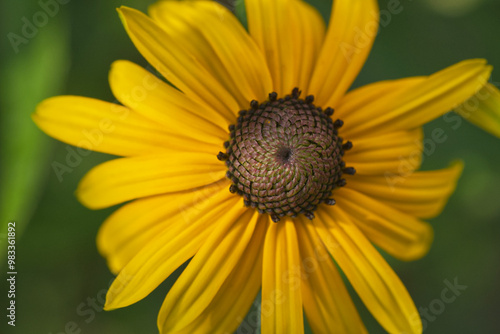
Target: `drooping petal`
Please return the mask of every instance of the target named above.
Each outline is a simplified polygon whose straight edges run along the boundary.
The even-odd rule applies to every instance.
[[[389,174],[382,176],[368,176],[358,175],[348,178],[349,187],[403,212],[421,218],[431,218],[436,216],[441,212],[449,197],[455,189],[457,181],[460,176],[463,169],[463,163],[458,162],[445,169],[434,171],[421,171],[412,173],[408,175],[397,175],[393,176]]]
[[[261,216],[258,225],[247,250],[244,253],[240,261],[222,287],[213,302],[213,309],[210,310],[214,315],[208,314],[199,318],[203,320],[202,326],[207,326],[211,324],[211,319],[216,319],[223,318],[217,327],[221,334],[234,331],[244,318],[261,287],[262,281],[262,271],[263,249],[265,236],[270,220],[268,216]],[[250,318],[251,323],[250,326],[257,326],[257,320],[261,315],[257,313],[255,316]],[[232,299],[236,296],[236,300]],[[246,326],[241,327],[246,329]]]
[[[173,230],[168,229],[149,242],[120,272],[108,291],[105,308],[107,310],[128,306],[144,298],[160,284],[176,269],[194,255],[210,237],[214,230],[231,224],[248,209],[244,207],[241,199],[235,196],[228,196],[226,191],[220,191],[202,214],[197,215],[195,219],[190,220],[187,224],[181,215],[177,215],[175,218],[179,225]]]
[[[181,333],[190,334],[196,331],[218,334],[233,333],[239,325],[243,331],[249,331],[258,326],[259,314],[252,314],[249,318],[250,323],[246,323],[240,324],[247,313],[261,286],[262,274],[262,256],[264,239],[269,221],[269,217],[265,216],[261,216],[257,224],[255,232],[249,244],[242,257],[229,276],[221,287],[211,303],[199,317],[182,330],[175,333]]]
[[[118,11],[129,36],[136,47],[152,66],[158,70],[165,78],[189,97],[218,111],[230,121],[234,121],[234,112],[239,109],[238,103],[216,78],[206,69],[184,48],[173,39],[155,22],[144,14],[134,9],[121,6]]]
[[[228,179],[194,190],[173,193],[140,199],[125,205],[116,211],[104,222],[99,231],[97,238],[98,251],[106,258],[111,271],[116,274],[143,248],[151,241],[166,230],[173,234],[180,232],[179,230],[195,221],[212,207],[215,207],[232,196],[228,191],[229,183]],[[214,196],[222,191],[222,196]]]
[[[166,132],[173,134],[193,137],[203,141],[217,144],[226,139],[228,123],[220,114],[207,106],[198,104],[190,99],[183,93],[159,79],[152,73],[129,61],[120,60],[113,63],[109,76],[110,86],[116,98],[125,105],[152,121],[159,123]]]
[[[293,220],[284,217],[278,224],[270,224],[264,244],[262,287],[261,316],[261,331],[264,333],[304,333],[301,285],[300,258],[298,247],[298,238],[295,226]]]
[[[156,3],[149,8],[150,15],[164,30],[172,41],[186,50],[194,58],[238,101],[240,109],[247,108],[250,101],[254,99],[260,101],[266,99],[272,88],[271,77],[264,58],[257,46],[237,19],[227,8],[214,1],[162,1]]]
[[[500,138],[500,92],[497,87],[491,84],[488,84],[476,94],[459,107],[455,111],[467,120],[495,136]]]
[[[186,326],[206,309],[240,258],[247,246],[253,234],[259,214],[253,209],[247,209],[242,215],[229,224],[219,224],[197,253],[193,259],[170,290],[163,304],[158,317],[158,327],[162,333],[173,332]]]
[[[317,231],[323,242],[349,280],[356,292],[377,321],[390,333],[422,333],[422,324],[418,312],[408,292],[400,280],[384,259],[346,215],[339,210],[329,210],[320,207],[316,212],[318,217],[313,220]]]
[[[77,195],[80,201],[89,208],[95,209],[102,208],[121,203],[129,200],[171,192],[182,191],[204,186],[219,181],[225,177],[225,165],[218,161],[215,154],[178,152],[170,152],[161,154],[117,159],[109,161],[95,167],[81,180],[77,190]]]
[[[310,79],[324,36],[324,23],[319,13],[309,5],[302,1],[290,0],[277,0],[273,1],[263,0],[245,0],[248,22],[249,33],[257,43],[260,49],[265,56],[272,76],[275,91],[281,96],[290,93],[295,86],[304,90]]]
[[[346,188],[338,190],[338,195],[335,196],[338,206],[335,210],[346,212],[349,216],[351,221],[356,224],[361,231],[373,242],[392,256],[399,259],[408,261],[420,258],[428,252],[433,239],[433,231],[430,225],[412,216],[399,211],[379,201],[351,189]]]
[[[417,128],[412,130],[395,132],[371,136],[366,136],[358,138],[343,137],[353,141],[353,148],[345,152],[344,160],[348,166],[353,166],[356,170],[356,175],[375,175],[404,176],[411,174],[420,167],[422,160],[422,153],[423,147],[422,142],[423,136],[423,132],[421,128]]]
[[[491,73],[492,67],[486,64],[485,60],[475,59],[461,62],[436,73],[423,80],[419,78],[405,79],[402,83],[405,89],[396,88],[397,93],[392,94],[391,100],[382,99],[388,103],[373,103],[365,107],[361,106],[363,101],[370,101],[362,98],[361,92],[354,91],[349,94],[355,94],[362,99],[358,102],[360,106],[356,109],[352,109],[351,103],[347,106],[340,105],[337,109],[343,117],[346,124],[342,134],[347,137],[358,136],[362,133],[376,134],[391,131],[409,130],[422,125],[442,115],[465,101],[472,96],[484,86]],[[387,90],[390,86],[398,87],[400,83],[396,80],[376,85],[382,90]],[[345,97],[349,101],[353,98]]]
[[[217,333],[224,333],[233,332],[245,316],[259,289],[262,269],[255,266],[262,262],[262,244],[267,226],[268,218],[260,216],[255,210],[250,209],[230,226],[216,230],[207,241],[193,259],[169,292],[163,304],[158,317],[158,326],[161,333],[192,333],[196,332]],[[248,282],[252,277],[254,282]]]
[[[141,116],[127,108],[119,105],[90,98],[73,96],[60,96],[47,99],[40,103],[32,117],[35,123],[50,136],[69,144],[86,149],[122,156],[128,156],[143,155],[154,152],[160,152],[172,149],[195,152],[217,152],[219,146],[181,135],[173,135],[165,132],[161,125]],[[88,154],[78,152],[82,157]]]
[[[335,0],[333,4],[330,22],[324,43],[321,51],[307,92],[316,96],[316,104],[322,107],[331,107],[336,108],[340,100],[356,78],[367,58],[377,34],[379,18],[377,0]]]
[[[312,223],[304,218],[295,223],[299,237],[298,239],[302,264],[302,297],[304,305],[304,309],[309,323],[314,333],[321,333],[327,331],[334,333],[367,333],[367,332],[341,277],[325,247],[318,235]]]

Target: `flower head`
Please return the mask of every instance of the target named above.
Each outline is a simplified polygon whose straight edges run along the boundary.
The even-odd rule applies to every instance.
[[[421,333],[422,327],[418,313],[405,287],[373,245],[401,260],[413,260],[425,255],[432,241],[432,229],[423,219],[438,215],[454,189],[463,167],[459,162],[439,171],[419,171],[422,153],[422,125],[461,104],[481,90],[490,92],[471,120],[498,135],[500,128],[489,121],[498,115],[500,95],[493,86],[486,84],[492,68],[483,60],[464,61],[432,75],[375,83],[347,92],[368,56],[378,25],[376,0],[335,0],[328,29],[316,10],[301,0],[245,0],[249,31],[224,7],[212,1],[161,1],[151,7],[149,17],[125,6],[118,10],[126,29],[136,47],[163,78],[157,76],[128,61],[115,61],[109,76],[112,91],[123,106],[71,95],[42,101],[32,119],[50,136],[83,148],[123,156],[92,169],[80,183],[77,194],[83,204],[95,209],[130,201],[109,217],[100,230],[97,245],[117,277],[107,295],[106,310],[124,307],[143,299],[184,262],[191,260],[165,298],[157,320],[161,333],[227,333],[236,330],[261,289],[261,325],[263,333],[301,333],[304,327],[303,310],[314,332],[366,332],[337,268],[336,263],[375,318],[389,332]]]

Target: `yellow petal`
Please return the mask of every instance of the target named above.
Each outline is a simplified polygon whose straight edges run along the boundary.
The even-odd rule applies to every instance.
[[[239,264],[244,264],[251,268],[250,263],[242,263],[246,251],[253,252],[249,248],[253,235],[263,235],[265,231],[262,226],[256,227],[259,220],[259,215],[254,209],[249,209],[231,224],[227,225],[220,224],[206,241],[170,290],[163,304],[158,317],[158,326],[161,333],[171,333],[175,332],[194,333],[188,327],[193,327],[194,322],[205,322],[205,332],[198,328],[194,331],[211,333],[220,332],[227,332],[218,327],[213,316],[223,319],[228,316],[220,311],[224,310],[229,311],[237,298],[241,288],[245,285],[245,281],[240,280],[238,286],[234,286],[235,282],[229,282],[231,275]],[[245,298],[244,302],[247,312],[257,292],[252,288],[254,294]],[[233,294],[224,297],[220,296],[223,288],[227,290],[228,284],[232,285]],[[234,330],[238,325],[238,320],[235,316],[230,322]],[[221,299],[225,301],[221,306],[216,301]],[[259,246],[254,244],[254,250],[259,251]],[[220,306],[222,309],[212,309]],[[208,314],[210,321],[206,322]],[[244,317],[245,313],[238,315]],[[256,259],[250,259],[253,263]]]
[[[342,97],[349,88],[363,66],[372,46],[378,30],[378,5],[376,0],[335,0],[333,4],[330,21],[325,40],[314,71],[311,82],[307,90],[308,94],[314,94],[316,98],[316,104],[323,107],[329,106],[335,108]]]
[[[500,138],[500,92],[497,87],[491,84],[488,84],[473,96],[462,105],[458,107],[455,111],[467,120],[495,136]]]
[[[304,333],[302,302],[301,285],[300,258],[296,231],[294,221],[288,218],[284,218],[278,224],[270,224],[264,244],[262,288],[261,317],[261,331],[264,333]]]
[[[189,52],[190,56],[195,59],[237,100],[241,109],[248,108],[250,101],[254,99],[261,101],[267,98],[267,94],[271,92],[272,86],[271,77],[262,54],[241,24],[229,10],[215,1],[160,1],[151,6],[149,11],[151,16],[164,30],[171,40]]]
[[[296,221],[295,225],[297,229],[300,252],[302,263],[302,296],[304,305],[304,309],[309,323],[314,333],[322,333],[326,331],[333,333],[367,333],[367,332],[341,277],[331,258],[316,231],[312,223],[304,218]]]
[[[226,166],[218,160],[214,154],[178,152],[160,154],[117,159],[106,162],[94,168],[81,180],[77,190],[77,195],[80,201],[89,208],[98,209],[121,203],[133,199],[166,193],[187,190],[211,184],[224,178]]]
[[[143,248],[152,240],[162,233],[167,230],[172,234],[178,233],[187,224],[191,224],[212,207],[221,204],[215,201],[220,197],[225,201],[230,197],[228,179],[217,183],[194,190],[173,193],[140,199],[125,205],[113,213],[102,225],[97,236],[97,243],[100,253],[106,258],[111,271],[116,274]],[[226,196],[215,197],[219,192],[223,192]]]
[[[181,135],[172,135],[164,131],[161,125],[141,116],[127,108],[119,105],[85,97],[69,96],[60,96],[47,99],[40,103],[32,117],[35,123],[47,134],[66,143],[89,150],[123,156],[143,155],[148,153],[165,151],[171,149],[186,151],[195,151],[218,152],[220,145],[209,144]],[[69,167],[75,167],[70,164],[78,164],[78,158],[70,157]],[[78,149],[73,155],[85,156],[89,153]]]
[[[428,251],[433,239],[433,232],[432,228],[428,223],[421,221],[413,216],[406,214],[370,197],[353,190],[347,188],[340,189],[335,197],[338,205],[334,210],[341,210],[348,213],[352,222],[354,222],[369,239],[392,256],[405,261],[413,260],[423,257]]]
[[[273,1],[263,0],[245,0],[249,32],[266,58],[274,83],[274,90],[280,95],[288,94],[296,87],[306,89],[324,37],[324,23],[318,12],[309,5],[302,1],[290,0],[277,0]]]
[[[400,280],[384,259],[352,222],[348,218],[347,216],[338,210],[319,208],[316,212],[318,217],[313,220],[317,231],[326,247],[346,276],[361,299],[377,321],[390,333],[422,333],[422,326],[419,314],[408,292]]]
[[[221,287],[209,306],[204,311],[204,312],[185,328],[175,333],[189,334],[197,332],[220,334],[233,333],[239,326],[244,331],[251,331],[251,328],[256,326],[259,318],[259,315],[255,309],[249,318],[252,323],[241,323],[247,313],[259,290],[261,285],[262,275],[262,258],[264,238],[269,224],[269,216],[261,216],[258,222],[253,236],[240,260],[224,283]]]
[[[343,137],[353,142],[353,148],[345,153],[344,160],[348,166],[353,166],[356,170],[356,175],[375,175],[406,176],[419,169],[422,161],[422,146],[423,132],[421,128],[417,128],[409,131],[390,132],[386,134],[356,138]]]
[[[344,121],[346,125],[342,134],[346,136],[358,136],[362,133],[370,133],[371,135],[392,131],[408,130],[422,125],[442,115],[465,101],[472,96],[484,86],[491,73],[492,67],[486,64],[486,60],[476,59],[461,62],[434,74],[423,80],[418,79],[412,80],[407,79],[402,83],[407,89],[401,90],[386,103],[375,103],[367,107],[361,107],[355,110],[344,110],[340,113],[345,115]],[[385,90],[391,85],[395,87],[398,86],[398,80],[380,85]],[[338,109],[343,109],[340,105]]]
[[[366,114],[374,109],[380,111],[394,104],[394,99],[400,98],[406,92],[425,82],[426,77],[413,77],[395,80],[389,80],[377,82],[360,87],[348,92],[342,99],[335,111],[335,116],[347,122],[346,127],[341,130],[348,132],[350,126],[367,121]]]
[[[407,175],[395,175],[387,174],[383,176],[367,176],[357,175],[353,177],[349,177],[347,181],[350,188],[376,199],[407,214],[422,218],[431,218],[437,216],[442,210],[448,199],[455,189],[457,181],[460,176],[463,169],[463,163],[454,163],[450,168],[434,171],[423,171],[411,173]]]
[[[238,103],[224,87],[193,57],[152,20],[144,14],[134,9],[121,6],[118,11],[129,36],[136,47],[152,66],[158,70],[165,78],[189,97],[218,111],[230,121],[234,122],[234,114],[239,108]]]
[[[107,295],[105,309],[108,310],[127,306],[136,302],[145,297],[167,278],[171,273],[195,254],[207,240],[215,229],[231,224],[248,209],[244,207],[241,199],[224,191],[220,191],[213,200],[206,210],[195,219],[186,222],[181,215],[174,218],[178,223],[178,227],[173,230],[168,229],[149,242],[120,272],[112,284]]]
[[[210,312],[215,314],[208,314],[199,318],[204,322],[199,328],[212,323],[211,319],[217,319],[222,318],[222,320],[217,326],[217,330],[221,333],[233,333],[245,317],[261,286],[262,278],[263,247],[265,236],[270,220],[268,216],[262,215],[257,224],[257,228],[247,249],[244,253],[240,261],[219,291],[218,295],[213,302],[213,308],[210,306]],[[255,316],[250,318],[251,321],[259,317],[257,310],[253,310]],[[243,324],[241,328],[247,328]]]
[[[112,66],[109,77],[110,85],[114,95],[122,103],[136,112],[153,121],[160,124],[165,131],[172,134],[192,137],[199,140],[212,143],[216,145],[227,139],[228,135],[227,128],[229,124],[220,114],[210,108],[191,101],[186,95],[164,82],[148,71],[137,65],[128,61],[115,61]]]

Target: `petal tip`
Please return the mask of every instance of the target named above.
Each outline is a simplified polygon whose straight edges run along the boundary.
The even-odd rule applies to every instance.
[[[84,206],[89,209],[94,210],[102,209],[103,207],[97,205],[91,200],[91,196],[89,196],[87,191],[86,190],[87,186],[85,184],[86,177],[84,177],[80,182],[78,186],[76,192],[75,190],[74,195],[80,203]],[[84,184],[84,186],[81,185]]]
[[[434,230],[429,224],[426,232],[421,234],[421,240],[415,244],[415,246],[410,249],[406,254],[402,253],[397,256],[397,260],[398,259],[402,261],[407,262],[418,260],[424,257],[429,252],[431,247],[434,240]]]
[[[450,168],[455,169],[458,175],[457,174],[458,178],[463,171],[465,167],[465,164],[463,160],[455,160],[450,164]]]

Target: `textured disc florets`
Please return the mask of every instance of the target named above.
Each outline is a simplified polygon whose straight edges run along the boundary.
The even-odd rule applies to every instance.
[[[225,160],[228,168],[227,176],[233,183],[230,188],[230,192],[237,193],[243,197],[246,206],[257,208],[262,213],[269,213],[275,222],[285,215],[295,217],[299,214],[303,214],[311,220],[314,216],[314,211],[320,203],[336,204],[330,197],[334,188],[345,185],[345,181],[342,177],[343,173],[354,174],[354,168],[346,168],[342,159],[344,151],[352,147],[351,142],[343,143],[343,139],[338,136],[338,130],[344,123],[340,120],[332,121],[330,117],[334,111],[330,108],[323,110],[314,106],[312,96],[308,96],[304,99],[299,98],[300,92],[295,88],[291,94],[279,100],[276,93],[269,94],[269,100],[261,104],[252,100],[249,110],[242,110],[236,124],[230,126],[230,140],[225,143],[227,153],[219,152],[218,159]]]

